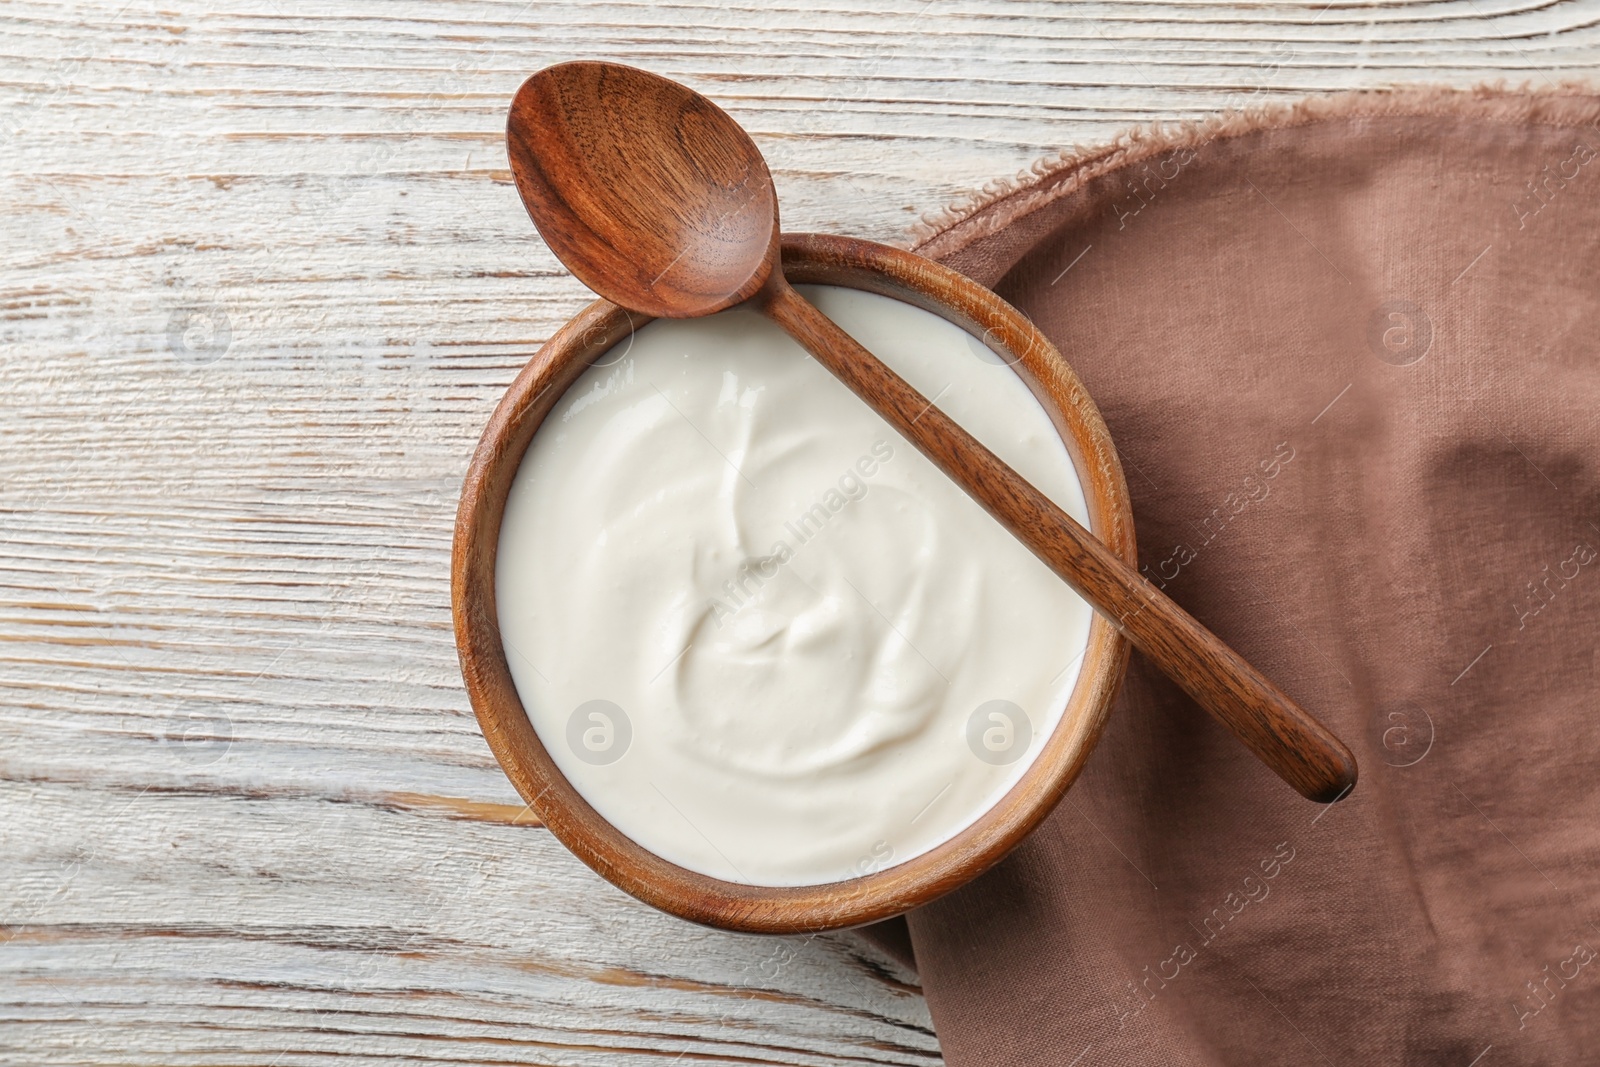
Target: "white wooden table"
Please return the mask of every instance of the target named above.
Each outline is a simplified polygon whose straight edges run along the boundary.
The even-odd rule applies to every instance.
[[[784,941],[720,935],[654,913],[601,882],[529,819],[481,740],[459,680],[449,618],[448,557],[457,488],[473,444],[499,393],[542,340],[588,299],[539,243],[511,187],[502,145],[504,107],[523,76],[555,60],[605,56],[650,67],[708,92],[748,126],[773,163],[789,226],[904,241],[917,216],[1057,148],[1106,140],[1124,125],[1314,91],[1406,81],[1562,80],[1600,70],[1600,1],[1464,0],[1391,4],[838,0],[823,4],[534,2],[7,0],[0,8],[0,538],[0,1062],[10,1064],[627,1063],[933,1064],[939,1048],[913,975],[850,935]]]

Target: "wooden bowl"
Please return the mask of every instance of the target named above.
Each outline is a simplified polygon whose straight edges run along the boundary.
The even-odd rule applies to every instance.
[[[996,863],[1047,815],[1080,772],[1105,723],[1128,660],[1129,645],[1098,613],[1092,617],[1081,673],[1060,722],[1016,785],[967,829],[927,853],[881,871],[829,884],[779,888],[738,884],[695,873],[664,860],[623,835],[593,809],[563,775],[535,732],[515,688],[500,637],[495,591],[495,561],[505,503],[520,461],[545,415],[590,363],[649,319],[598,299],[556,333],[519,374],[494,412],[468,469],[458,512],[452,560],[453,615],[464,681],[484,735],[509,779],[559,840],[604,878],[650,905],[697,923],[737,931],[777,934],[812,932],[867,924],[906,912],[961,886]],[[1072,458],[1085,493],[1092,532],[1132,564],[1136,559],[1132,516],[1121,466],[1099,412],[1062,356],[1025,317],[993,293],[949,269],[904,250],[837,236],[798,234],[783,237],[783,268],[791,282],[829,284],[875,292],[925,309],[979,336],[1019,373],[1049,414]]]

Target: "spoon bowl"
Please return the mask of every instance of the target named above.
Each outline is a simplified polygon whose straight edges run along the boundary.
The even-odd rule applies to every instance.
[[[546,68],[525,81],[514,98],[507,125],[510,164],[518,189],[542,237],[567,268],[594,291],[615,303],[655,317],[697,317],[728,308],[757,294],[771,277],[779,255],[778,203],[767,164],[744,130],[717,106],[685,86],[635,68],[600,62],[570,62]]]

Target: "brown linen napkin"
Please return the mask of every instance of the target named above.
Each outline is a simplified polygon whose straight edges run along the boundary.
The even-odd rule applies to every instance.
[[[921,248],[998,291],[1042,326],[1082,377],[1110,425],[1132,489],[1142,563],[1155,581],[1344,737],[1363,763],[1360,784],[1344,802],[1325,808],[1301,800],[1136,654],[1108,730],[1080,780],[1045,825],[992,873],[908,918],[915,954],[948,1064],[1026,1065],[1589,1064],[1600,1062],[1600,698],[1600,96],[1571,86],[1551,92],[1413,90],[1336,96],[1180,129],[1130,135],[1112,147],[1042,166],[1030,184],[949,217]]]

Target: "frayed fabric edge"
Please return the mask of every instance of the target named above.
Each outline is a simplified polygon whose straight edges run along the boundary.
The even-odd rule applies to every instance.
[[[1175,122],[1154,122],[1124,131],[1105,146],[1062,150],[1042,157],[1013,179],[992,181],[943,208],[925,214],[911,232],[910,248],[928,257],[941,259],[1078,189],[1092,179],[1176,149],[1195,148],[1215,140],[1321,122],[1355,118],[1455,116],[1489,122],[1579,126],[1600,124],[1600,89],[1585,81],[1567,81],[1541,87],[1489,83],[1466,89],[1440,85],[1418,85],[1323,94],[1295,101],[1226,111],[1204,119]]]

